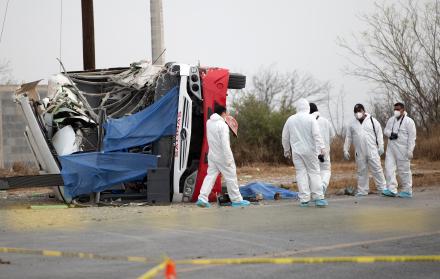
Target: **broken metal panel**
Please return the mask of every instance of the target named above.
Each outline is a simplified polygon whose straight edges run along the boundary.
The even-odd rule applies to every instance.
[[[162,67],[151,65],[150,63],[143,61],[131,64],[131,68],[119,74],[112,76],[111,80],[120,85],[128,87],[132,87],[138,90],[150,84],[154,84],[158,74],[161,70]]]
[[[40,168],[40,174],[59,174],[60,170],[54,156],[53,155],[46,137],[43,132],[43,127],[41,127],[33,110],[31,106],[31,102],[27,96],[23,95],[16,96],[16,100],[19,104],[22,110],[27,123],[26,132],[26,137],[34,154],[37,158]],[[63,200],[68,203],[71,201],[71,197],[65,193],[63,187],[54,187],[54,192],[58,199]]]
[[[180,190],[180,179],[187,168],[188,160],[192,129],[191,130],[192,122],[192,100],[187,91],[187,83],[190,70],[190,66],[181,64],[180,67],[180,89],[178,110],[177,117],[177,122],[175,143],[174,158],[173,192],[173,201],[182,202],[183,196]]]

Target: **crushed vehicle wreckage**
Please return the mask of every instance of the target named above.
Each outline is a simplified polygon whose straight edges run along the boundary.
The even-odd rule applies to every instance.
[[[159,66],[143,61],[124,68],[59,73],[48,80],[48,96],[41,99],[35,89],[39,81],[22,85],[15,97],[23,112],[27,124],[25,134],[40,171],[40,176],[32,178],[18,178],[9,184],[48,185],[53,186],[57,197],[67,203],[77,199],[88,199],[93,194],[97,202],[106,202],[121,199],[138,199],[152,203],[187,202],[196,200],[207,170],[207,157],[208,147],[205,132],[206,121],[213,112],[214,102],[226,106],[228,89],[241,89],[245,87],[246,79],[245,75],[229,73],[227,69],[202,67],[175,63]],[[219,176],[210,197],[213,202],[221,191],[221,180]],[[228,117],[227,122],[233,132],[237,133],[238,125],[233,117]]]

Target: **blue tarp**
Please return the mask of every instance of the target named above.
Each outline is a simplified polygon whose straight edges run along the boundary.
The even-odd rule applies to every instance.
[[[178,102],[178,87],[175,87],[158,101],[145,109],[135,114],[117,119],[110,119],[104,124],[105,134],[103,142],[104,152],[123,150],[127,148],[144,145],[153,142],[163,136],[168,136],[175,135],[176,129]]]
[[[146,176],[148,169],[153,169],[157,168],[157,157],[153,155],[135,153],[115,152],[109,153],[89,152],[63,156],[58,157],[62,166],[61,174],[64,182],[65,188],[69,193],[73,197],[84,194],[89,194],[93,192],[100,192],[120,183],[125,182],[140,180]]]
[[[243,197],[255,197],[257,193],[262,193],[264,200],[274,200],[274,195],[279,192],[282,198],[283,199],[294,199],[298,198],[298,192],[295,192],[278,187],[267,183],[261,182],[254,182],[248,184],[245,186],[239,188],[240,192]]]

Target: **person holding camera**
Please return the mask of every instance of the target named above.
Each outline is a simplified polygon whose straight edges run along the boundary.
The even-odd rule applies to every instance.
[[[385,196],[391,197],[412,198],[412,175],[410,167],[410,161],[413,157],[413,152],[415,147],[416,135],[416,129],[415,122],[408,116],[403,103],[396,103],[394,106],[394,116],[388,120],[384,133],[389,140],[386,152],[385,165],[385,175],[387,183],[387,188],[381,193]],[[398,186],[396,176],[396,169],[402,185],[400,194],[397,190]]]
[[[381,193],[386,187],[386,182],[381,164],[380,156],[384,153],[384,143],[381,124],[369,114],[365,112],[365,107],[361,104],[356,104],[354,108],[354,114],[356,119],[347,127],[345,141],[343,150],[345,159],[349,161],[350,157],[349,151],[352,142],[355,148],[355,158],[357,166],[358,181],[356,197],[360,197],[368,195],[369,191],[369,182],[368,169],[370,169],[374,179],[377,189]]]

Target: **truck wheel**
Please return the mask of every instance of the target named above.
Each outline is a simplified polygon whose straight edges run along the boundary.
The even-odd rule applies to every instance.
[[[241,89],[245,88],[246,84],[246,76],[241,74],[235,73],[230,73],[229,77],[228,88],[229,89]]]

